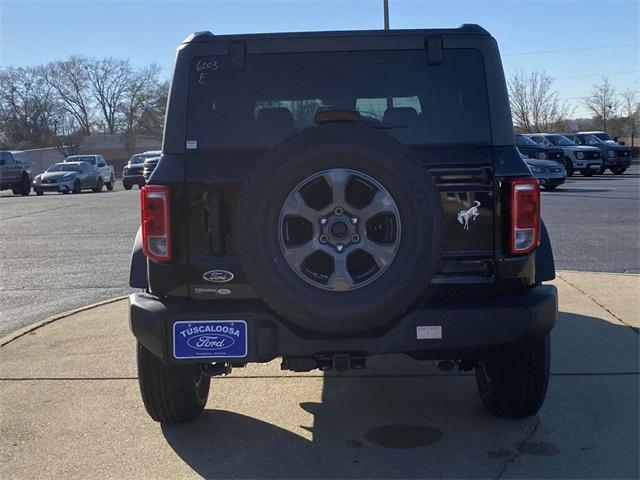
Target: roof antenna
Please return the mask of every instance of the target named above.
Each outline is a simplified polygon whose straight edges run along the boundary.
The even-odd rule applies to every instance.
[[[389,30],[389,5],[388,0],[383,0],[384,12],[384,30]]]

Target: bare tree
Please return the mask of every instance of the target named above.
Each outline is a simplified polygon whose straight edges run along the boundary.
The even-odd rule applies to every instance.
[[[87,136],[91,134],[92,114],[91,95],[89,91],[88,65],[89,61],[83,56],[73,56],[66,60],[53,62],[48,64],[40,69],[45,82],[50,85],[62,109],[75,118],[80,130]]]
[[[640,101],[637,90],[633,88],[628,88],[620,94],[622,100],[621,105],[622,114],[625,118],[623,120],[626,128],[625,129],[631,140],[631,147],[635,146],[634,142],[636,137],[640,132]]]
[[[584,100],[584,104],[593,114],[595,118],[602,126],[602,130],[607,131],[607,121],[615,115],[618,107],[618,101],[616,97],[616,93],[614,88],[606,76],[601,79],[600,83],[594,85],[590,96]]]
[[[67,156],[75,155],[79,153],[80,142],[87,137],[79,127],[76,118],[61,109],[53,123],[55,135],[55,147],[62,155]]]
[[[47,142],[51,134],[51,122],[53,115],[54,107],[51,89],[41,78],[37,68],[9,68],[0,69],[0,127],[5,145],[11,145],[15,147],[28,148],[38,147]]]
[[[125,95],[129,88],[134,75],[130,64],[128,60],[117,59],[109,56],[108,58],[97,60],[92,59],[87,62],[88,68],[88,77],[90,89],[92,94],[95,99],[104,119],[108,132],[112,135],[116,133],[117,122],[116,118],[121,100]]]
[[[159,85],[158,78],[160,68],[156,63],[134,73],[123,96],[119,109],[123,116],[123,123],[122,132],[125,144],[130,154],[134,153],[136,149],[136,140],[138,135],[148,133],[149,128],[162,123],[166,101],[167,83]]]
[[[508,80],[508,85],[512,114],[515,126],[525,132],[540,132],[547,131],[570,115],[573,111],[567,102],[559,100],[557,90],[553,90],[553,78],[543,71],[533,71],[529,73],[519,70]]]

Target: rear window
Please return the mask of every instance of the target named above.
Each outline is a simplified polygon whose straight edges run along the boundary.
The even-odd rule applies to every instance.
[[[425,50],[299,53],[247,55],[243,71],[232,70],[228,56],[199,57],[192,61],[188,105],[186,145],[190,149],[204,150],[272,147],[294,132],[314,125],[314,114],[320,109],[338,109],[357,110],[366,121],[384,123],[395,128],[382,130],[404,142],[414,144],[471,143],[490,143],[490,129],[484,65],[481,54],[476,49],[443,50],[443,63],[438,65],[427,65]]]
[[[70,156],[72,157],[68,157],[63,161],[66,162],[86,162],[95,163],[95,157],[91,156]]]

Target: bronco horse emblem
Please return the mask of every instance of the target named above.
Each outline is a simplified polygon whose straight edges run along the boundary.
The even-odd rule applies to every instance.
[[[463,225],[463,230],[469,230],[469,219],[475,221],[479,214],[478,207],[482,204],[478,201],[474,201],[474,205],[468,209],[463,209],[458,212],[457,217],[458,222]]]

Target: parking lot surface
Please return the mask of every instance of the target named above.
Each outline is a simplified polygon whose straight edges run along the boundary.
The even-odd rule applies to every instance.
[[[11,196],[11,192],[2,192],[0,202],[0,335],[55,314],[130,292],[128,285],[128,274],[131,248],[139,222],[139,194],[138,190],[124,191],[121,183],[117,181],[115,191],[96,194],[87,192],[77,195],[47,194],[39,197],[32,194],[28,197]]]
[[[234,370],[231,376],[213,378],[206,412],[193,423],[161,426],[150,419],[144,410],[137,383],[134,337],[128,332],[126,299],[72,315],[17,338],[0,348],[0,478],[101,478],[410,478],[638,478],[639,422],[638,332],[627,325],[640,326],[638,314],[640,298],[631,296],[640,286],[640,277],[633,275],[561,273],[557,281],[561,310],[556,329],[552,333],[552,374],[546,402],[537,416],[522,420],[495,419],[482,407],[472,374],[438,372],[433,362],[418,362],[401,355],[382,356],[371,359],[366,370],[322,374],[318,371],[303,373],[280,372],[278,360]],[[618,297],[591,287],[615,280]]]
[[[14,197],[9,190],[0,193],[0,335],[58,313],[131,292],[128,283],[129,258],[133,240],[139,224],[139,190],[123,191],[121,182],[117,182],[115,191],[75,195],[47,194],[43,196]],[[638,240],[640,209],[640,167],[635,165],[623,176],[606,175],[587,178],[576,175],[557,191],[542,193],[543,216],[550,234],[558,269],[610,272],[640,273],[640,256]]]

